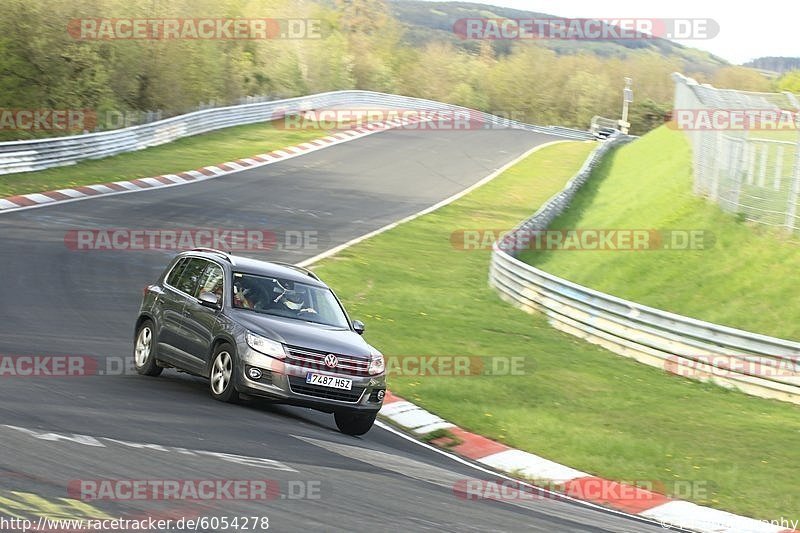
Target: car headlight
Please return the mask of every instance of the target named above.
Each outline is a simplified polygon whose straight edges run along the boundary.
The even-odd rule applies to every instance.
[[[281,359],[285,359],[287,354],[285,350],[284,345],[278,342],[250,332],[247,332],[246,337],[247,344],[254,350],[274,358]]]
[[[383,355],[377,349],[371,348],[371,358],[368,370],[369,375],[375,375],[383,373],[385,370],[385,361]]]

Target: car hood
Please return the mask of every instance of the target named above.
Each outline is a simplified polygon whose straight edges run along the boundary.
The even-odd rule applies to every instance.
[[[280,317],[270,316],[249,311],[231,310],[231,316],[235,321],[252,332],[283,343],[288,345],[367,359],[371,356],[371,346],[358,334],[351,330]]]

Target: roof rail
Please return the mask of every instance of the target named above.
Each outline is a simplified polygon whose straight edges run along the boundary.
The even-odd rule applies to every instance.
[[[218,255],[222,257],[232,264],[235,265],[233,258],[229,253],[214,248],[202,247],[197,247],[188,251],[195,252],[203,252]]]
[[[272,261],[271,259],[271,263],[290,268],[300,272],[309,276],[318,281],[321,281],[319,277],[315,273],[308,269],[291,263],[278,261]]]

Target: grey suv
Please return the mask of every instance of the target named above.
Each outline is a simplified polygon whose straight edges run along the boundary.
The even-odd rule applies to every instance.
[[[211,396],[221,401],[234,402],[242,396],[257,396],[283,403],[309,407],[334,414],[337,426],[344,434],[359,435],[366,433],[372,426],[385,394],[385,365],[383,356],[362,338],[364,323],[350,320],[344,308],[331,289],[310,271],[288,264],[254,260],[211,249],[196,249],[176,256],[154,285],[146,286],[135,329],[134,353],[135,367],[140,374],[154,376],[171,367],[209,379]]]

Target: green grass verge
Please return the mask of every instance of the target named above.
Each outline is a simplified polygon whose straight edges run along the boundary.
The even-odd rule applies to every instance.
[[[252,156],[325,136],[327,132],[313,129],[291,130],[279,129],[271,122],[228,128],[182,139],[165,145],[97,160],[84,161],[74,165],[33,172],[0,175],[0,197],[86,185],[133,179],[180,172]]]
[[[541,251],[522,254],[522,259],[548,272],[620,297],[704,320],[785,338],[800,339],[800,322],[786,318],[800,315],[800,298],[789,297],[797,293],[796,274],[800,269],[800,246],[784,234],[769,228],[739,221],[735,216],[724,213],[717,205],[693,194],[690,147],[683,133],[662,127],[634,142],[618,149],[600,166],[593,177],[576,196],[569,209],[552,224],[552,228],[698,229],[713,233],[715,241],[710,249],[689,251],[668,250],[652,251]]]
[[[786,404],[752,397],[677,377],[600,349],[551,328],[541,315],[528,315],[503,302],[487,285],[489,252],[459,251],[450,246],[450,234],[458,229],[509,228],[532,213],[576,171],[593,145],[585,143],[567,143],[545,148],[457,202],[348,249],[314,267],[344,299],[352,315],[367,321],[367,339],[388,355],[477,355],[524,356],[525,375],[503,376],[436,377],[389,376],[392,390],[465,428],[591,473],[626,481],[658,481],[675,491],[675,481],[695,483],[694,502],[764,519],[796,516],[798,505],[794,459],[800,432],[800,409]]]

